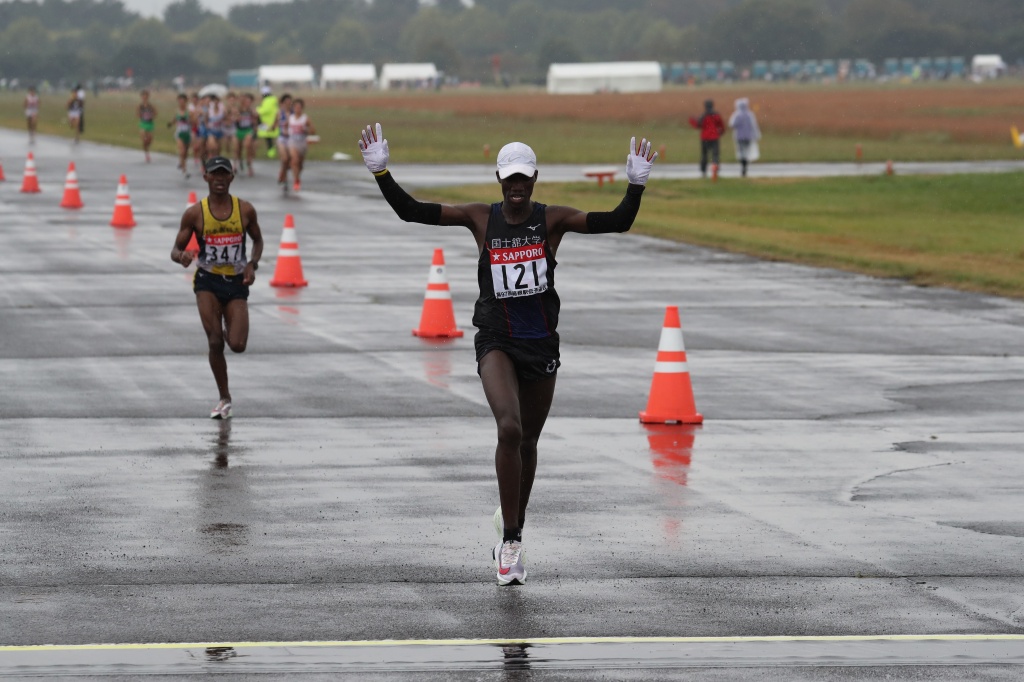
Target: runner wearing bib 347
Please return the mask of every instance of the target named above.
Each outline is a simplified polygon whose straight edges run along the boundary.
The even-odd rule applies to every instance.
[[[597,234],[629,231],[638,212],[642,193],[656,156],[649,141],[632,139],[625,169],[629,183],[619,207],[609,212],[586,212],[566,206],[547,206],[531,201],[538,173],[533,149],[520,142],[509,143],[498,153],[496,174],[504,200],[493,204],[478,203],[453,205],[420,202],[408,195],[388,172],[389,149],[379,123],[362,131],[359,146],[368,169],[373,173],[385,199],[403,221],[435,225],[467,226],[473,235],[479,251],[478,272],[479,294],[472,323],[479,328],[475,341],[479,376],[498,429],[495,459],[500,506],[494,515],[495,527],[501,537],[492,552],[499,585],[522,584],[527,579],[521,537],[537,465],[537,444],[552,402],[559,359],[557,326],[560,303],[554,288],[555,255],[565,233]]]
[[[263,249],[263,241],[253,204],[228,194],[234,175],[231,160],[217,155],[205,163],[204,177],[209,187],[209,196],[185,210],[170,258],[186,268],[193,261],[192,253],[186,251],[191,235],[195,235],[199,246],[198,265],[194,280],[194,289],[201,320],[208,339],[210,364],[220,395],[220,401],[210,414],[212,419],[227,419],[233,415],[224,350],[225,341],[233,352],[240,353],[246,349],[249,327],[247,299]],[[251,259],[246,256],[246,237],[252,240]]]

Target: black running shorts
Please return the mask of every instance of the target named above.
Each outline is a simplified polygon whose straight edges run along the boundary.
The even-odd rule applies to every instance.
[[[512,360],[518,379],[525,382],[542,380],[554,377],[560,364],[559,353],[559,337],[557,333],[543,339],[521,339],[508,337],[485,330],[479,330],[475,336],[476,357],[478,364],[477,370],[479,375],[479,362],[489,351],[500,350]]]
[[[235,299],[247,300],[249,293],[249,286],[243,284],[243,274],[231,276],[214,274],[200,268],[197,268],[194,278],[194,289],[196,293],[203,291],[213,293],[222,304]]]

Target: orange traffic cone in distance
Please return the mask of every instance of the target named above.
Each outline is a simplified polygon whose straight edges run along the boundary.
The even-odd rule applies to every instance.
[[[41,192],[36,171],[36,167],[33,153],[29,152],[26,159],[23,181],[20,191],[23,193],[37,193]]]
[[[114,212],[110,225],[115,227],[126,228],[130,228],[136,225],[133,214],[126,176],[122,174],[120,177],[115,200]]]
[[[67,173],[63,197],[59,207],[70,209],[76,209],[84,207],[80,194],[76,170],[74,162],[70,162]]]
[[[2,163],[0,163],[0,181],[5,181],[6,179],[5,175],[4,175]]]
[[[304,279],[295,230],[293,214],[286,214],[274,275],[270,282],[271,287],[300,287],[307,286],[308,282]]]
[[[717,182],[719,175],[719,164],[715,163],[717,164],[712,164],[712,181]]]
[[[456,338],[464,336],[464,332],[456,328],[452,299],[446,275],[445,263],[442,249],[437,248],[434,252],[427,285],[419,327],[411,332],[414,336],[426,338]]]
[[[186,252],[190,252],[198,255],[199,247],[194,231],[191,236],[188,244],[185,249]],[[190,191],[188,196],[186,209],[197,203],[197,197],[195,191]]]
[[[703,417],[696,410],[677,306],[668,306],[666,311],[649,398],[646,409],[638,414],[642,423],[668,423],[699,424],[703,422]]]

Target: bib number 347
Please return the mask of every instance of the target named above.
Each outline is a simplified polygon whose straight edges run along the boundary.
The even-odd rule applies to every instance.
[[[491,272],[495,298],[500,299],[533,295],[546,291],[548,287],[547,264],[544,244],[510,248],[490,248]]]

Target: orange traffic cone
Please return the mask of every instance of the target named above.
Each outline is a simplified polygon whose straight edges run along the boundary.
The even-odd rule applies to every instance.
[[[292,214],[286,214],[274,275],[270,282],[270,286],[281,287],[300,287],[307,286],[308,282],[304,279],[295,231],[294,220]]]
[[[648,403],[646,409],[638,414],[642,423],[664,423],[677,422],[687,424],[701,424],[704,418],[696,411],[677,306],[669,306],[666,311]]]
[[[76,209],[84,207],[80,194],[76,171],[74,162],[69,163],[64,190],[64,194],[59,207],[71,209]]]
[[[116,196],[113,216],[110,225],[115,227],[126,228],[130,228],[136,225],[133,215],[126,176],[122,174],[120,177]]]
[[[892,160],[888,160],[886,164],[885,174],[889,176],[894,175],[894,165]]]
[[[193,231],[185,251],[193,253],[193,255],[198,254],[199,248],[196,237]],[[197,197],[195,191],[190,191],[188,196],[186,209],[197,203]]]
[[[428,280],[419,328],[412,331],[414,336],[429,338],[455,338],[464,336],[464,332],[456,328],[454,313],[450,290],[446,275],[445,263],[442,249],[438,248],[434,252]]]
[[[715,163],[717,164],[712,164],[712,182],[717,182],[719,175],[719,164]]]
[[[29,152],[27,156],[22,186],[20,191],[23,193],[39,193],[41,190],[38,181],[33,153]]]
[[[6,179],[3,170],[2,163],[0,163],[0,181],[5,181]]]

